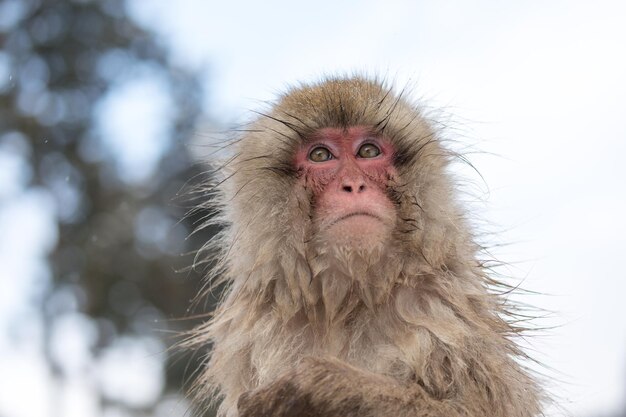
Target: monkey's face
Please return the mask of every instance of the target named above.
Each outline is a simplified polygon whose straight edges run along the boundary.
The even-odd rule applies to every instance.
[[[315,133],[296,153],[296,166],[301,175],[299,180],[311,197],[313,209],[312,221],[314,241],[325,245],[366,251],[385,244],[390,237],[396,222],[396,210],[388,195],[387,189],[397,174],[393,164],[393,146],[387,141],[374,135],[366,127],[351,127],[347,129],[333,128],[325,128]]]

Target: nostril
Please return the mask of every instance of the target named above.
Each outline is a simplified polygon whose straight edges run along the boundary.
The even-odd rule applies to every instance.
[[[355,192],[356,189],[356,193],[360,193],[365,191],[366,187],[366,185],[364,184],[359,184],[358,187],[356,187],[352,185],[344,185],[341,187],[344,192],[351,193]]]

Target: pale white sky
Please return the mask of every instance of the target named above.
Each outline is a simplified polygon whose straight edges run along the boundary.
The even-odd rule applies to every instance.
[[[619,410],[626,405],[626,274],[620,260],[626,247],[626,164],[622,163],[626,148],[626,81],[626,3],[619,1],[475,1],[418,2],[410,0],[342,2],[324,0],[309,3],[275,0],[261,2],[181,0],[176,2],[135,0],[129,10],[145,25],[159,32],[179,63],[207,70],[207,113],[220,118],[239,118],[292,83],[316,79],[323,74],[354,71],[386,75],[402,86],[409,81],[416,85],[414,96],[424,98],[431,107],[444,106],[473,145],[501,156],[481,155],[472,158],[489,185],[487,218],[504,231],[499,240],[514,243],[497,254],[506,261],[525,261],[509,272],[525,280],[523,286],[550,295],[527,297],[532,304],[558,313],[544,323],[561,325],[532,341],[538,357],[555,370],[554,391],[563,397],[562,406],[575,416]]]
[[[502,231],[498,241],[514,243],[495,253],[506,262],[524,261],[507,272],[524,280],[522,286],[548,295],[525,297],[525,301],[558,313],[541,324],[559,324],[544,337],[532,339],[533,354],[552,368],[553,388],[562,398],[562,406],[574,416],[613,412],[626,406],[626,274],[620,260],[626,247],[626,164],[622,163],[626,148],[626,53],[626,3],[619,1],[475,1],[422,2],[405,0],[335,2],[324,0],[308,3],[285,1],[130,0],[129,12],[146,26],[158,32],[178,63],[206,73],[206,114],[223,121],[239,119],[290,84],[317,79],[324,74],[355,71],[388,76],[401,86],[412,82],[415,97],[452,115],[463,135],[455,138],[501,156],[477,155],[471,158],[489,185],[488,204],[480,213]],[[149,403],[162,389],[158,356],[162,348],[155,340],[121,340],[95,364],[87,364],[84,356],[91,343],[88,320],[74,311],[60,322],[59,332],[73,377],[60,387],[48,372],[36,342],[41,337],[42,323],[34,319],[17,335],[12,324],[36,314],[28,308],[50,280],[42,261],[57,239],[50,196],[40,190],[21,192],[28,172],[19,147],[0,150],[0,231],[0,399],[0,414],[15,417],[50,416],[50,403],[61,404],[62,416],[98,416],[96,386],[103,386],[108,397],[134,404]],[[128,165],[142,168],[129,174],[129,182],[147,177],[167,148],[163,139],[170,128],[159,121],[170,103],[158,92],[164,88],[158,74],[147,70],[123,81],[97,107],[97,125],[117,127],[102,130],[104,143],[123,169]],[[174,415],[170,399],[157,415]],[[122,366],[119,357],[132,357],[133,366]],[[14,337],[11,345],[2,334]]]

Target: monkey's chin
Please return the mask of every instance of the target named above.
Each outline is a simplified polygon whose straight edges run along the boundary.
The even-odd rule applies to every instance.
[[[343,249],[350,249],[367,252],[380,249],[388,240],[391,234],[391,228],[384,222],[380,219],[374,216],[362,214],[346,216],[345,217],[333,223],[326,232],[326,237],[330,246]]]

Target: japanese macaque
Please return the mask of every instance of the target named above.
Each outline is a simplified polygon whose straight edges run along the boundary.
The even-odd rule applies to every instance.
[[[455,185],[446,168],[455,154],[443,147],[439,136],[417,107],[382,83],[358,77],[329,79],[312,85],[297,87],[280,97],[274,107],[241,132],[212,199],[218,213],[210,222],[224,226],[220,234],[206,248],[219,252],[211,279],[226,288],[221,303],[206,324],[196,329],[188,344],[213,347],[196,383],[195,394],[199,399],[219,403],[218,415],[229,417],[357,417],[527,417],[540,415],[544,396],[536,380],[519,361],[526,356],[514,341],[520,330],[510,318],[510,308],[478,258],[479,250],[462,209],[455,201]]]

